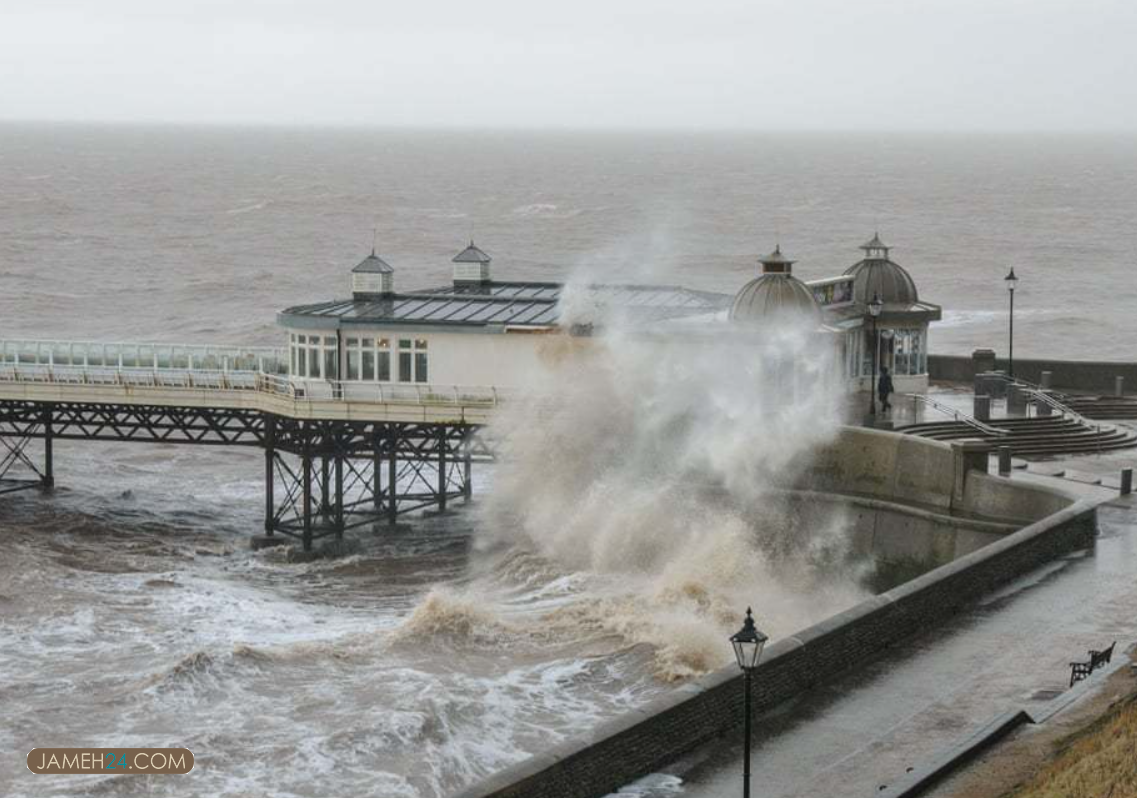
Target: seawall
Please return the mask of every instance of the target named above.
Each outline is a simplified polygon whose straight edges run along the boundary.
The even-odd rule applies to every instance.
[[[1116,376],[1122,376],[1129,392],[1137,394],[1137,362],[1080,361],[1014,358],[1014,370],[1016,377],[1036,384],[1041,382],[1042,371],[1051,371],[1053,388],[1113,394]],[[1008,371],[1008,361],[1004,358],[979,358],[967,355],[942,355],[928,354],[929,379],[939,381],[962,383],[971,383],[977,371],[992,370]]]
[[[878,657],[882,651],[948,619],[967,604],[1006,583],[1066,553],[1091,546],[1097,529],[1094,505],[1046,489],[989,476],[962,466],[978,463],[977,453],[933,441],[860,428],[845,428],[833,443],[817,452],[816,469],[807,474],[801,487],[874,497],[883,500],[910,497],[921,504],[947,509],[968,507],[1002,511],[995,518],[1021,514],[1038,519],[1014,533],[769,646],[754,681],[754,711],[758,714]],[[691,682],[647,704],[496,774],[458,794],[458,798],[598,798],[665,766],[698,746],[740,728],[743,720],[742,676],[732,665]]]

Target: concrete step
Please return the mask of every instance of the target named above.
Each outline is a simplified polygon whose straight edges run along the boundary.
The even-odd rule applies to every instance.
[[[1065,404],[1088,418],[1129,419],[1137,419],[1137,398],[1103,396],[1101,397],[1080,397],[1072,398]]]
[[[1090,426],[1068,418],[1054,416],[1020,419],[1002,419],[988,422],[990,426],[1007,431],[1005,435],[998,436],[984,433],[965,423],[956,421],[933,422],[909,425],[898,430],[906,433],[943,441],[967,438],[980,438],[996,446],[1008,446],[1014,455],[1029,456],[1087,453],[1118,450],[1137,446],[1137,433],[1108,424]]]

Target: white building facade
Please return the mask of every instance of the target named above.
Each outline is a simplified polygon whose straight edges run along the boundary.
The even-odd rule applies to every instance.
[[[585,345],[593,335],[603,336],[603,329],[562,324],[562,283],[493,280],[490,257],[472,243],[453,258],[454,276],[451,285],[399,293],[395,288],[395,270],[373,252],[352,271],[352,298],[288,308],[277,316],[287,335],[289,376],[318,390],[332,383],[348,398],[376,385],[525,387],[539,368]],[[587,289],[598,306],[616,310],[624,321],[647,330],[680,318],[698,326],[753,324],[788,313],[805,314],[827,344],[837,347],[849,390],[869,391],[876,342],[879,365],[889,366],[898,392],[921,391],[927,388],[927,340],[929,323],[940,318],[940,307],[919,301],[911,275],[889,259],[889,250],[876,237],[862,248],[866,256],[840,276],[805,283],[792,276],[792,263],[777,250],[762,261],[762,273],[734,295],[663,285],[593,285]],[[869,305],[875,296],[881,301],[874,338]]]

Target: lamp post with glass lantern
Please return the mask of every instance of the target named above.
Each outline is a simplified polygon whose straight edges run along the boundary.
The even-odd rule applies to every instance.
[[[743,798],[750,798],[750,760],[751,738],[751,694],[752,674],[757,669],[763,648],[769,638],[756,628],[752,616],[752,609],[748,607],[742,629],[730,638],[738,663],[744,674],[744,734],[745,738]]]
[[[872,339],[873,343],[872,364],[872,372],[870,390],[870,406],[869,415],[875,417],[876,413],[877,379],[877,364],[879,353],[879,341],[877,331],[877,320],[883,308],[883,303],[878,294],[874,293],[873,299],[867,304],[872,321]]]
[[[1013,324],[1014,302],[1014,295],[1018,280],[1015,274],[1013,267],[1011,267],[1010,271],[1004,279],[1009,293],[1009,329],[1008,352],[1008,376],[1013,379],[1014,375],[1013,348],[1013,339],[1014,331]]]

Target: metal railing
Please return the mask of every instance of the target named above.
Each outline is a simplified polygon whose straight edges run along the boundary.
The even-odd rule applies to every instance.
[[[1002,429],[985,423],[957,409],[937,401],[925,395],[912,393],[907,395],[915,402],[921,403],[938,411],[950,416],[954,419],[988,436],[1000,437],[1008,434],[1008,430]]]
[[[73,341],[62,340],[0,339],[0,365],[133,369],[186,370],[230,372],[235,371],[250,371],[271,374],[287,374],[288,352],[286,348],[224,345],[201,345],[137,342]]]
[[[1104,426],[1099,422],[1091,420],[1076,411],[1055,397],[1055,393],[1061,396],[1067,396],[1032,382],[997,372],[992,372],[988,375],[1007,382],[1009,387],[1022,388],[1030,401],[1047,406],[1059,413],[1062,418],[1067,418],[1088,430],[1094,431],[1097,435],[1097,446],[1100,452],[1102,443],[1101,438]]]
[[[1032,400],[1046,405],[1058,412],[1064,417],[1068,418],[1090,429],[1096,429],[1100,432],[1102,425],[1098,422],[1092,421],[1042,390],[1027,389],[1026,393]]]
[[[1042,390],[1027,390],[1028,395],[1036,401],[1046,405],[1061,414],[1063,418],[1068,418],[1088,430],[1093,430],[1096,434],[1096,449],[1100,455],[1102,449],[1103,441],[1102,437],[1103,429],[1113,429],[1108,427],[1104,427],[1100,422],[1090,420]]]
[[[449,385],[297,380],[284,376],[251,370],[247,371],[191,369],[66,366],[0,363],[0,383],[112,386],[184,390],[245,391],[263,393],[299,401],[330,401],[430,406],[447,406],[496,407],[502,398],[496,387]]]

